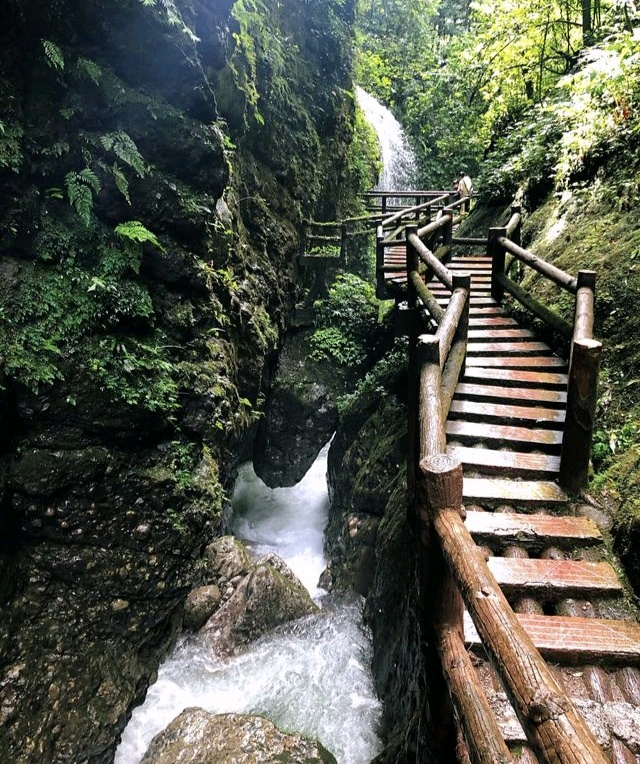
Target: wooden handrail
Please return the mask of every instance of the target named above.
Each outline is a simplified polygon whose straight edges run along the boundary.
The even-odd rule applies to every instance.
[[[414,247],[420,258],[425,264],[434,274],[443,285],[450,289],[452,288],[452,274],[434,255],[424,244],[421,240],[416,229],[411,229],[407,228],[407,241]],[[426,227],[436,232],[441,226],[436,227],[433,224]]]
[[[461,517],[457,496],[462,494],[462,467],[458,461],[442,453],[423,457],[420,461],[418,479],[422,485],[417,495],[425,498],[426,507],[420,507],[420,517],[428,516],[439,538],[443,552],[480,636],[511,700],[527,738],[541,761],[551,764],[604,764],[608,762],[595,737],[560,686],[513,612],[487,564],[481,551],[474,542]],[[478,759],[489,764],[493,759]]]
[[[513,255],[522,262],[528,265],[541,274],[558,285],[571,293],[575,294],[577,286],[577,279],[529,251],[521,247],[504,235],[497,238],[498,242],[507,251]]]

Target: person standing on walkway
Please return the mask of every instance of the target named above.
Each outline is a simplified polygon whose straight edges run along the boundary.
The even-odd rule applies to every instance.
[[[470,201],[469,198],[472,193],[472,183],[471,179],[467,173],[460,171],[457,188],[460,198],[463,202],[460,208],[462,212],[469,212]]]

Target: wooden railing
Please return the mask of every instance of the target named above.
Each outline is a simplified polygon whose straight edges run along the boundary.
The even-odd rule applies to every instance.
[[[453,225],[459,221],[459,217],[456,213],[465,200],[455,198],[454,192],[423,192],[426,200],[409,207],[403,207],[391,214],[382,217],[376,231],[376,295],[380,300],[388,297],[385,280],[385,273],[389,273],[394,268],[385,267],[385,253],[389,248],[402,246],[406,243],[405,227],[410,224],[418,227],[419,236],[428,241],[433,248],[439,236],[442,241],[442,248],[436,250],[436,257],[440,260],[444,260],[451,250]],[[397,270],[402,273],[405,266],[399,265]],[[390,195],[397,192],[389,192]]]
[[[587,485],[589,464],[597,399],[597,385],[602,349],[601,343],[593,338],[596,275],[594,271],[582,270],[574,277],[520,246],[521,211],[519,207],[513,205],[510,219],[505,227],[490,228],[487,249],[492,258],[492,272],[491,293],[496,302],[503,302],[505,290],[534,315],[570,341],[567,411],[563,435],[559,481],[565,490],[575,493]],[[538,272],[548,280],[575,297],[574,318],[573,325],[552,311],[507,276],[506,255]]]
[[[507,693],[528,740],[541,762],[552,764],[603,764],[607,761],[595,737],[579,715],[508,604],[483,555],[464,524],[462,464],[446,454],[446,421],[455,387],[464,369],[467,340],[470,285],[469,276],[452,274],[425,243],[441,232],[444,248],[451,246],[453,211],[447,210],[435,221],[419,229],[413,224],[405,225],[407,292],[407,304],[400,309],[408,314],[409,342],[409,440],[408,483],[422,542],[421,579],[424,622],[437,651],[445,679],[468,750],[468,759],[475,764],[502,764],[515,761],[505,743],[464,644],[463,611],[466,606],[487,653]],[[519,246],[520,212],[515,208],[506,227],[490,231],[487,247],[493,258],[492,293],[502,300],[501,288],[517,297],[519,292],[505,274],[506,252],[576,295],[568,396],[576,400],[576,427],[584,427],[583,411],[592,420],[600,345],[592,339],[594,276],[588,271],[574,279]],[[422,274],[428,270],[453,293],[444,311],[424,283]],[[437,327],[433,333],[424,333],[425,326]]]

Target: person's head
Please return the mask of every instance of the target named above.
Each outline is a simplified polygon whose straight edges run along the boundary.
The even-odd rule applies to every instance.
[[[465,172],[464,171],[460,171],[459,173],[459,177],[463,177],[465,176]]]

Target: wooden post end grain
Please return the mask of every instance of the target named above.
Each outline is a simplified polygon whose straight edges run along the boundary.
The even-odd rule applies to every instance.
[[[463,469],[460,461],[446,454],[438,454],[424,457],[420,463],[420,470],[424,481],[425,497],[430,510],[436,510],[446,508],[455,508],[461,511],[463,490]]]

